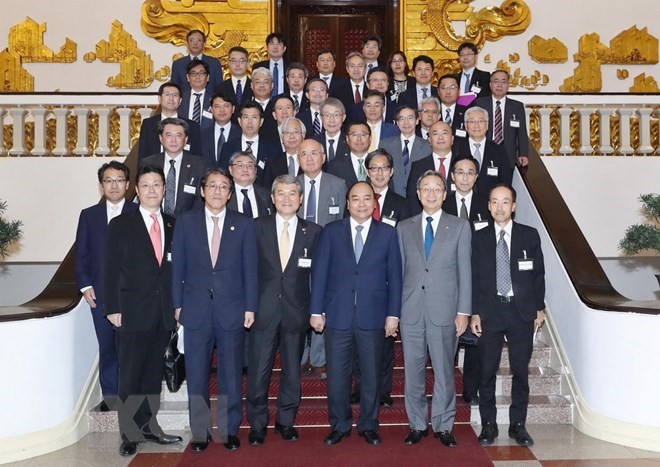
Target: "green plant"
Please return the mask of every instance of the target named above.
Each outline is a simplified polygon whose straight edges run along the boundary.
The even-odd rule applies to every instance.
[[[660,194],[644,194],[639,198],[642,203],[642,214],[653,223],[635,224],[628,227],[623,238],[619,243],[619,248],[627,255],[633,255],[643,250],[653,250],[660,255]]]
[[[22,232],[20,228],[23,222],[17,220],[15,221],[11,221],[4,219],[3,214],[6,209],[6,201],[0,201],[0,255],[4,259],[8,251],[8,246],[12,243],[18,240],[21,236]]]

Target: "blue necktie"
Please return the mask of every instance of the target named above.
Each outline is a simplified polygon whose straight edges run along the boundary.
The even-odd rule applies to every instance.
[[[431,250],[433,242],[434,236],[432,224],[433,218],[430,216],[426,217],[427,223],[425,233],[424,243],[425,255],[425,259],[428,260]]]
[[[254,217],[253,214],[251,203],[248,196],[248,189],[241,189],[241,193],[243,194],[243,214],[244,214],[250,217]]]
[[[176,175],[175,160],[170,160],[169,162],[171,167],[167,174],[165,195],[164,204],[163,210],[166,214],[173,215],[175,210],[176,192],[177,189],[176,184]]]
[[[236,100],[239,105],[241,104],[243,94],[242,85],[240,80],[238,80],[236,88]]]
[[[505,231],[501,230],[496,249],[496,282],[498,294],[506,297],[512,288],[510,264],[510,254],[505,239]]]
[[[314,116],[313,127],[314,135],[319,135],[321,132],[321,125],[319,117],[319,113],[320,112],[316,111],[314,112]]]
[[[307,206],[305,215],[305,219],[312,222],[316,222],[316,199],[315,184],[315,180],[310,180],[310,188],[308,196]]]
[[[273,87],[272,96],[275,96],[279,94],[279,75],[278,64],[274,62],[273,77]]]
[[[202,117],[201,110],[201,93],[194,93],[195,99],[193,107],[193,116],[192,120],[196,122],[197,123],[201,124],[201,115]]]
[[[410,161],[410,154],[408,144],[409,144],[409,140],[404,140],[404,147],[402,153],[402,157],[404,168],[407,168]]]
[[[354,247],[355,253],[356,263],[359,263],[360,258],[363,251],[364,246],[364,242],[362,237],[361,232],[364,228],[361,224],[355,227],[356,231],[355,238],[355,243]]]

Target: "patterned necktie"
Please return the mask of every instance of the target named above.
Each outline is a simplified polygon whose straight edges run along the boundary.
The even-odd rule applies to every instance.
[[[213,228],[211,242],[211,249],[210,253],[212,266],[215,267],[218,256],[220,244],[220,233],[218,221],[219,221],[219,216],[211,216],[213,223]]]
[[[242,202],[243,209],[243,214],[244,214],[250,217],[254,217],[250,200],[248,196],[248,189],[241,189],[241,193],[243,194],[243,204]]]
[[[358,181],[365,181],[366,179],[366,172],[364,164],[364,158],[359,158],[358,161],[359,166],[358,169]]]
[[[404,140],[404,147],[402,153],[402,157],[404,168],[407,168],[410,161],[410,154],[408,144],[409,144],[409,140]]]
[[[465,74],[465,78],[464,93],[469,93],[470,91],[470,81],[471,75],[469,74]]]
[[[293,94],[292,97],[294,101],[294,107],[296,115],[299,112],[300,108],[300,104],[298,96],[295,94]]]
[[[236,100],[239,105],[242,101],[243,93],[241,81],[241,80],[239,80],[237,81],[236,90]]]
[[[375,195],[376,199],[375,208],[374,207],[373,218],[376,220],[380,220],[380,209],[381,211],[379,200],[380,199],[382,195],[380,193],[376,193]]]
[[[508,248],[504,238],[506,233],[504,230],[501,230],[496,249],[496,268],[497,290],[499,295],[507,296],[512,287],[510,265],[510,257]]]
[[[292,176],[295,176],[295,164],[294,157],[289,155],[288,158],[288,174]]]
[[[289,221],[283,221],[283,228],[280,236],[279,251],[282,270],[284,271],[288,262],[289,257],[290,253],[290,246],[289,225]]]
[[[422,98],[424,99],[428,98],[428,89],[426,88],[422,88]]]
[[[501,104],[499,100],[496,103],[496,107],[494,115],[494,126],[493,141],[497,144],[501,144],[503,141],[503,130],[502,113]]]
[[[328,156],[328,161],[330,161],[334,159],[335,155],[334,142],[336,141],[333,139],[329,139],[328,141],[329,145]]]
[[[446,169],[444,163],[446,159],[446,157],[439,157],[439,172],[440,172],[446,181],[447,178]]]
[[[361,96],[359,90],[359,85],[357,84],[355,85],[354,102],[357,103],[361,102]]]
[[[364,247],[364,242],[361,233],[364,228],[365,227],[361,225],[359,225],[354,228],[356,229],[354,247],[355,253],[356,263],[359,263],[361,255],[363,251]]]
[[[164,204],[164,210],[165,214],[174,215],[176,196],[176,170],[175,166],[176,162],[175,160],[170,160],[170,169],[168,172],[166,180],[166,188]]]
[[[246,141],[246,146],[245,151],[250,153],[250,154],[254,153],[252,151],[252,147],[253,141]]]
[[[452,125],[451,111],[448,107],[446,110],[445,122],[450,126]]]
[[[316,111],[314,112],[314,116],[313,127],[314,135],[319,135],[321,132],[321,125],[319,117],[319,113],[320,112]]]
[[[474,150],[473,157],[478,161],[481,167],[482,159],[482,155],[480,151],[480,149],[481,143],[475,143],[474,145],[475,149]]]
[[[195,99],[195,101],[193,107],[193,115],[192,120],[196,122],[201,124],[201,115],[202,117],[201,110],[201,93],[194,93]]]
[[[306,220],[316,223],[316,197],[315,184],[315,180],[309,180],[310,186],[307,203],[306,211],[305,216]]]
[[[220,135],[218,139],[216,150],[216,162],[218,161],[221,153],[222,148],[225,142],[224,132],[225,128],[221,126],[220,131]]]
[[[432,224],[433,218],[430,216],[426,217],[427,223],[425,231],[424,242],[425,259],[428,260],[431,250],[433,242],[434,236],[433,228]]]
[[[163,264],[162,263],[163,252],[162,249],[161,228],[156,214],[151,212],[150,216],[153,221],[149,233],[150,237],[154,251],[155,255],[159,265]]]
[[[273,87],[272,96],[275,96],[279,94],[279,73],[278,64],[274,62],[274,67],[272,75],[273,81]]]
[[[459,217],[463,219],[468,220],[469,216],[468,218],[467,208],[465,202],[465,198],[461,198],[461,205]]]

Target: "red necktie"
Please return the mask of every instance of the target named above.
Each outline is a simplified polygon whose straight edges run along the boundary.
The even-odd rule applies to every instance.
[[[149,232],[151,241],[153,246],[155,255],[159,265],[163,264],[162,263],[162,259],[163,253],[162,248],[161,229],[156,215],[157,214],[153,213],[149,215],[153,221]]]
[[[442,175],[445,179],[445,181],[447,177],[446,170],[444,164],[446,157],[440,157],[439,160],[439,170]]]
[[[377,193],[375,194],[376,200],[376,204],[373,213],[373,219],[378,220],[380,220],[380,205],[379,200],[381,196],[381,194]]]

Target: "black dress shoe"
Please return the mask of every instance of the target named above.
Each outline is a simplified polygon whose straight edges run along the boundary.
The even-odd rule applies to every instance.
[[[381,444],[381,439],[377,431],[372,430],[368,430],[366,431],[360,432],[359,435],[364,438],[367,443],[371,445],[377,445]]]
[[[389,393],[387,393],[380,396],[380,406],[385,407],[391,407],[393,404],[393,399]]]
[[[463,392],[462,397],[464,401],[464,402],[468,403],[472,405],[478,405],[479,403],[479,397],[475,394],[470,393],[466,392]]]
[[[286,426],[276,423],[274,428],[277,433],[286,441],[296,441],[299,439],[299,435],[296,429],[292,426]]]
[[[419,443],[422,439],[428,435],[428,429],[423,430],[419,430],[411,429],[409,433],[404,440],[404,444],[409,445],[413,445]]]
[[[182,442],[182,437],[174,435],[170,435],[163,432],[157,433],[147,433],[143,432],[143,437],[144,435],[145,440],[149,441],[154,442],[161,445],[167,445]]]
[[[534,443],[533,438],[529,435],[523,422],[518,422],[510,425],[508,433],[510,438],[514,439],[518,445],[523,446],[532,446]]]
[[[359,391],[358,391],[351,393],[349,400],[350,404],[359,404],[360,402],[360,395]]]
[[[264,429],[260,429],[262,430],[251,430],[249,433],[248,438],[248,442],[250,445],[259,446],[264,444],[265,440],[266,430]]]
[[[237,436],[233,435],[229,435],[226,442],[224,443],[223,443],[225,448],[229,450],[236,450],[240,448],[240,440]]]
[[[136,454],[137,448],[137,444],[136,442],[126,441],[122,441],[119,450],[120,455],[125,457],[128,456],[132,456]]]
[[[350,431],[345,433],[343,433],[339,431],[333,431],[328,435],[327,435],[324,441],[325,444],[331,446],[329,445],[334,445],[339,443],[342,439],[350,436]]]
[[[487,422],[483,424],[481,433],[478,438],[480,445],[489,445],[493,444],[496,437],[498,436],[499,432],[496,422]]]
[[[456,439],[453,434],[449,431],[444,431],[440,432],[435,432],[434,434],[435,438],[439,439],[441,443],[445,446],[449,447],[453,447],[457,446],[457,442]]]
[[[193,452],[202,452],[207,449],[208,446],[212,439],[209,435],[205,441],[197,441],[193,439],[191,443],[191,448]]]

